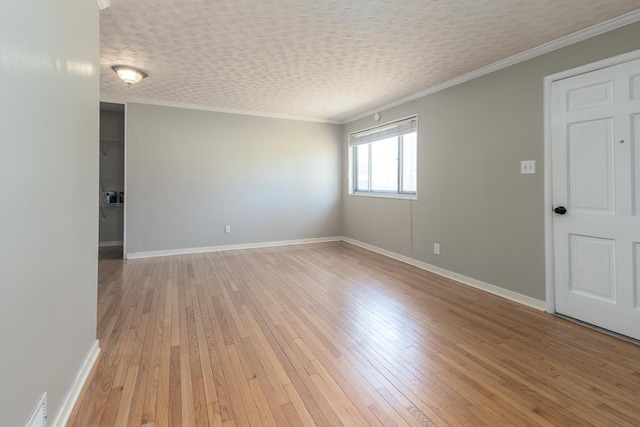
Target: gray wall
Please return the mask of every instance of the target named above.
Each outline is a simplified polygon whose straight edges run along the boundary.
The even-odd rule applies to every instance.
[[[370,117],[345,125],[343,132],[343,204],[342,227],[344,235],[415,259],[541,300],[545,300],[543,150],[543,78],[547,75],[640,48],[640,22],[599,36],[382,112],[381,122],[419,113],[419,201],[364,198],[347,194],[347,133],[375,125]],[[519,161],[532,159],[537,161],[537,175],[519,175]],[[441,243],[441,255],[433,255],[433,242]]]
[[[111,139],[124,139],[124,111],[118,111],[100,110],[100,124],[101,152],[99,156],[100,160],[100,175],[102,183],[99,194],[100,202],[103,203],[104,191],[114,191],[119,192],[124,191],[124,142]],[[123,222],[124,212],[122,206],[103,206],[100,217],[99,226],[99,242],[118,242],[123,240]]]
[[[130,253],[333,236],[340,235],[341,193],[341,126],[336,125],[238,115],[131,103],[127,110],[127,144],[126,251]],[[224,234],[224,225],[231,225],[231,233]]]
[[[54,420],[96,338],[96,306],[98,223],[98,101],[99,14],[95,2],[80,0],[57,2],[45,0],[3,2],[0,8],[0,179],[3,198],[0,202],[0,424],[4,426],[23,426],[43,392],[48,391],[49,425]]]

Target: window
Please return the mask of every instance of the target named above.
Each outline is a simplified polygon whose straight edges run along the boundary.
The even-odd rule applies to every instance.
[[[417,195],[417,115],[409,118],[350,134],[349,141],[352,161],[350,167],[352,181],[350,185],[350,194],[386,195],[413,198]]]

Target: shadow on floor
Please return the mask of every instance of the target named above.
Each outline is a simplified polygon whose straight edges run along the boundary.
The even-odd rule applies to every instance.
[[[107,247],[99,248],[99,260],[108,259],[123,259],[123,246],[114,246],[112,247]]]

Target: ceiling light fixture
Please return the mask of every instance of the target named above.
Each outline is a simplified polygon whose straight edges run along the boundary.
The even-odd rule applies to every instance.
[[[108,0],[96,0],[97,3],[100,10],[104,10],[110,6],[110,1]]]
[[[117,73],[118,77],[124,81],[129,86],[137,83],[148,76],[148,74],[136,68],[128,66],[121,65],[117,65],[112,67],[113,71]]]

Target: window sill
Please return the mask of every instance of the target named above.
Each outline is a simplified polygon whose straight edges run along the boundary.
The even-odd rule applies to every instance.
[[[348,193],[349,196],[365,197],[374,198],[395,199],[404,200],[418,200],[417,194],[415,195],[394,194],[374,193]]]

